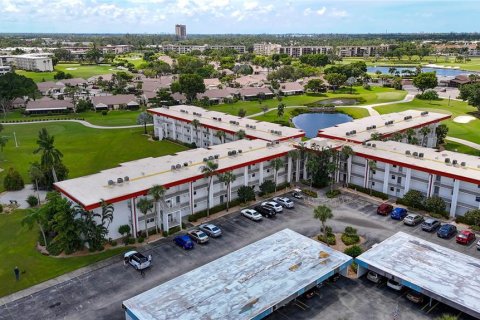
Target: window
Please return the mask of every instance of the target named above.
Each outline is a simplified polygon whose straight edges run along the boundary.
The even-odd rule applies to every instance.
[[[390,191],[394,191],[394,187],[390,187]]]
[[[194,195],[198,194],[196,193],[198,192],[194,191]]]
[[[253,173],[252,176],[252,178],[255,177],[255,173]]]
[[[179,203],[180,203],[180,196],[176,196],[176,202]]]
[[[146,222],[149,223],[150,223],[154,222],[154,218],[148,218]]]
[[[480,196],[476,196],[476,201],[479,202],[480,202]]]
[[[267,173],[271,172],[270,171],[270,169],[267,169]]]
[[[434,189],[434,194],[437,194],[438,196],[439,192],[439,186],[435,186]]]
[[[400,190],[401,189],[397,188],[397,192],[400,192]]]
[[[198,207],[197,206],[196,202],[194,205],[194,208]]]
[[[398,165],[393,165],[393,168],[396,168],[397,166]]]
[[[376,170],[372,170],[372,174],[375,175],[376,174]]]
[[[390,177],[394,180],[396,178],[395,175],[393,175]]]
[[[374,186],[375,186],[375,182],[372,182],[371,185]]]

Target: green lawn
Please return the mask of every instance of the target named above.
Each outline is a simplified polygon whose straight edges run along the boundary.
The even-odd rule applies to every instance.
[[[461,115],[476,115],[477,109],[469,105],[465,102],[452,100],[450,102],[450,107],[448,100],[444,99],[444,100],[430,102],[414,99],[413,101],[406,103],[375,107],[378,112],[382,114],[403,111],[411,109],[424,110],[428,111],[444,113],[452,115],[452,119],[443,122],[449,126],[449,136],[455,137],[475,142],[480,144],[480,120],[478,119],[472,121],[466,124],[457,123],[452,120],[454,118]]]
[[[480,156],[480,151],[465,145],[457,143],[452,141],[446,140],[446,143],[443,145],[446,150],[463,153],[472,155],[476,156]]]
[[[116,60],[120,59],[122,60],[126,60],[134,65],[136,69],[142,64],[146,62],[140,54],[136,54],[132,53],[125,56],[119,56]]]
[[[23,210],[18,210],[13,213],[8,215],[4,214],[0,214],[0,252],[2,252],[2,262],[0,265],[0,296],[4,296],[66,273],[118,254],[125,252],[128,248],[121,246],[111,250],[100,253],[82,257],[62,258],[54,258],[41,255],[35,248],[38,237],[38,232],[35,228],[30,230],[26,227],[21,227],[21,220],[25,213]],[[20,280],[16,282],[13,270],[16,265],[21,271]]]
[[[401,91],[388,88],[378,87],[372,87],[371,90],[367,90],[362,87],[353,87],[353,94],[350,94],[350,88],[343,88],[335,93],[331,92],[320,94],[308,94],[283,97],[281,102],[288,106],[303,106],[314,102],[331,98],[357,98],[362,99],[362,105],[371,104],[401,100],[405,97],[407,91]],[[262,106],[266,106],[269,108],[275,108],[280,102],[276,99],[271,99],[260,102],[256,101],[242,101],[232,104],[223,104],[209,107],[209,110],[219,111],[235,115],[238,115],[238,111],[243,108],[247,113],[247,115],[250,115],[262,112]]]
[[[55,145],[64,155],[64,162],[70,171],[69,177],[72,178],[94,173],[104,169],[110,168],[124,162],[152,156],[160,156],[175,153],[186,149],[185,147],[166,141],[148,141],[147,137],[143,136],[143,128],[110,130],[92,129],[76,123],[59,122],[55,123],[47,123],[16,125],[5,125],[5,129],[2,133],[10,138],[1,156],[1,169],[7,169],[12,166],[18,170],[28,183],[29,179],[27,174],[30,163],[39,159],[39,155],[32,154],[36,147],[37,136],[40,129],[45,127],[51,135],[55,135]],[[20,147],[16,148],[12,138],[14,130]],[[4,180],[5,170],[0,175],[0,181]],[[0,191],[4,190],[1,184]]]
[[[336,110],[343,112],[351,116],[352,118],[357,119],[363,118],[369,116],[369,114],[368,110],[362,108],[352,107],[337,107]]]
[[[55,71],[51,72],[38,72],[19,70],[14,71],[18,74],[31,78],[36,82],[49,81],[54,81],[53,77],[57,71],[63,71],[66,73],[70,73],[75,78],[80,78],[87,79],[93,76],[118,72],[119,70],[107,64],[91,65],[69,64],[59,64],[54,67]]]

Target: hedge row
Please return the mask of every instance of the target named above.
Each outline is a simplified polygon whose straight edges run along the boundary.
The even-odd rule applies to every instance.
[[[390,197],[388,195],[382,192],[377,191],[373,190],[353,184],[348,184],[348,187],[357,191],[370,195],[380,198],[384,200],[386,200]]]
[[[301,189],[302,193],[303,193],[308,196],[315,198],[319,197],[318,196],[317,192],[309,189]]]
[[[193,222],[194,222],[200,219],[200,218],[207,217],[207,210],[203,210],[188,216],[188,221]],[[226,210],[228,204],[224,203],[211,208],[210,207],[209,213],[212,214],[225,210]],[[235,199],[230,202],[230,207],[233,207],[238,205],[242,203],[240,199]]]

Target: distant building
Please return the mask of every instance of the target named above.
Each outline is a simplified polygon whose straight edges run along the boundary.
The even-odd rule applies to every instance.
[[[258,43],[254,45],[254,53],[261,55],[270,55],[278,53],[282,54],[286,54],[292,57],[299,57],[308,54],[328,54],[334,52],[339,56],[344,57],[358,57],[373,56],[384,53],[389,50],[389,45],[361,46],[343,46],[335,48],[331,46],[307,46],[293,45],[285,46],[269,43]]]
[[[267,43],[263,42],[265,43],[258,43],[253,45],[254,49],[254,53],[260,55],[269,55],[276,54],[280,53],[280,49],[282,46],[278,44]]]
[[[184,54],[189,53],[193,51],[198,51],[203,52],[208,49],[217,50],[228,49],[232,49],[236,51],[241,54],[246,52],[246,47],[242,45],[206,45],[208,44],[202,45],[187,45],[169,44],[158,46],[158,49],[163,52],[171,51],[180,54]]]
[[[32,53],[30,54],[3,56],[0,57],[0,65],[6,66],[7,65],[14,65],[18,69],[32,71],[42,71],[40,72],[49,71],[53,71],[52,54],[50,53]]]
[[[175,30],[176,38],[182,40],[182,39],[186,39],[187,35],[186,30],[186,25],[175,24]]]
[[[11,71],[11,67],[9,66],[1,66],[0,64],[0,76],[4,75]]]

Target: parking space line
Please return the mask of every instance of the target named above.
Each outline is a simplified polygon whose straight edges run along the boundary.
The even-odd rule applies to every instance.
[[[438,306],[440,302],[437,301],[436,304],[433,305],[432,308],[429,309],[426,313],[428,314],[429,313]]]

